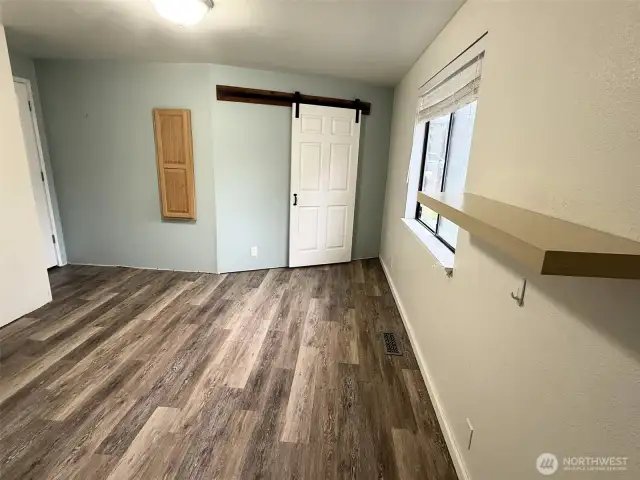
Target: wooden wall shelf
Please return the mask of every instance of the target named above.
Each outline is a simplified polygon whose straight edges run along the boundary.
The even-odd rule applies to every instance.
[[[635,241],[514,206],[472,194],[450,194],[444,193],[430,196],[419,191],[418,202],[435,211],[475,236],[483,240],[535,272],[544,275],[576,276],[633,279],[640,279],[640,242]]]

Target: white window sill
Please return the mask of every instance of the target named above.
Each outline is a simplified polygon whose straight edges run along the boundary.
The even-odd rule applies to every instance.
[[[416,219],[411,219],[403,218],[402,221],[416,236],[424,245],[437,262],[442,266],[447,276],[451,276],[453,273],[454,261],[454,253],[450,250],[439,240],[421,224]]]

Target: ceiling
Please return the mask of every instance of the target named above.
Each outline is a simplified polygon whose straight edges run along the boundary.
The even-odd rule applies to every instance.
[[[425,48],[437,35],[465,1],[458,0],[217,0],[212,11],[195,27],[185,28],[172,24],[158,15],[148,0],[0,0],[0,22],[5,25],[9,46],[35,58],[93,59],[119,59],[178,62],[202,62],[325,75],[354,79],[377,85],[395,85],[409,69]]]

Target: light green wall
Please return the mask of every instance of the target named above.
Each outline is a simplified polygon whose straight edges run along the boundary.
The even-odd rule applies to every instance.
[[[43,110],[70,262],[196,271],[216,271],[215,221],[210,106],[207,100],[210,91],[208,65],[135,64],[103,62],[44,61],[36,60],[36,67],[40,83]],[[194,223],[161,221],[152,118],[153,107],[177,107],[191,109],[194,149],[198,220]]]
[[[31,58],[10,49],[9,56],[13,76],[28,79],[31,84],[35,110],[45,165],[51,196],[52,206],[57,234],[57,239],[61,253],[62,263],[66,263],[67,259],[63,230],[61,222],[58,202],[50,158],[47,137],[45,133],[44,122],[40,100],[39,90],[34,63]]]
[[[372,102],[372,115],[363,119],[354,236],[354,258],[378,256],[388,155],[392,91],[347,81],[204,64],[148,64],[121,62],[38,60],[36,64],[42,97],[42,103],[70,262],[201,271],[234,271],[287,265],[291,110],[287,108],[222,102],[215,100],[215,85],[223,84],[359,99]],[[192,117],[198,221],[193,223],[162,221],[160,217],[151,110],[155,107],[190,108]],[[250,246],[259,246],[258,258],[250,257]]]
[[[218,244],[218,264],[220,271],[229,271],[286,266],[288,261],[288,231],[290,195],[291,108],[213,101],[213,126]],[[320,77],[271,72],[216,65],[212,66],[211,89],[217,84],[285,91],[299,91],[306,94],[344,98],[358,98],[372,103],[372,115],[363,117],[354,227],[353,258],[378,257],[389,146],[390,119],[393,99],[391,90]],[[250,257],[250,247],[257,245],[260,253],[257,258]]]

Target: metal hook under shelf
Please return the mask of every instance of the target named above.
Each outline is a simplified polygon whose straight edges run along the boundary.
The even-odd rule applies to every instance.
[[[522,307],[524,302],[524,298],[526,287],[527,282],[525,278],[523,278],[521,287],[518,290],[517,295],[512,292],[511,293],[511,297],[517,302],[518,306]]]

